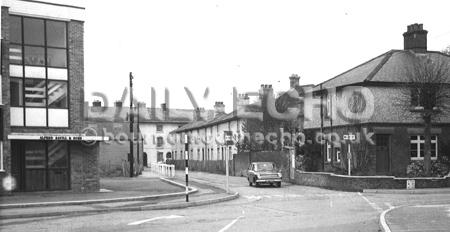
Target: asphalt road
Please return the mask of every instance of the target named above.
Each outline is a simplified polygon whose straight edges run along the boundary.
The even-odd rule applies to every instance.
[[[234,191],[238,191],[241,196],[238,200],[211,205],[184,209],[134,212],[121,212],[71,217],[40,218],[33,220],[10,220],[2,222],[1,231],[130,231],[277,231],[380,231],[379,219],[382,212],[390,208],[402,205],[450,204],[450,194],[429,194],[415,195],[393,194],[369,194],[350,192],[341,192],[309,187],[285,184],[281,188],[267,187],[249,187],[245,179],[238,177],[232,177],[230,186]],[[421,208],[415,207],[414,214],[409,214],[413,211],[392,211],[393,215],[387,214],[387,221],[394,227],[403,221],[395,221],[399,214],[409,216],[404,220],[408,221],[421,216]],[[199,183],[206,182],[214,182],[222,185],[223,178],[198,177]],[[447,208],[435,208],[444,212]],[[426,210],[433,210],[429,206]],[[393,229],[402,229],[400,226]]]

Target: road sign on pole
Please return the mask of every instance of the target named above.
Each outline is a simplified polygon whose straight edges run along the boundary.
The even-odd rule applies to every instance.
[[[185,189],[186,193],[186,202],[189,202],[189,195],[188,180],[188,176],[189,170],[188,172],[189,166],[189,150],[188,137],[186,133],[184,137],[185,147],[185,175],[186,185]]]
[[[347,158],[348,162],[348,175],[351,176],[351,162],[352,156],[351,149],[351,145],[349,141],[353,141],[356,140],[356,136],[353,134],[349,134],[351,133],[344,135],[343,134],[343,138],[346,142],[347,140],[348,146]]]
[[[226,192],[229,193],[229,158],[231,154],[231,149],[227,149],[230,151],[226,152],[225,151],[226,167]],[[233,145],[232,135],[232,131],[224,131],[224,141],[227,146],[232,145]]]

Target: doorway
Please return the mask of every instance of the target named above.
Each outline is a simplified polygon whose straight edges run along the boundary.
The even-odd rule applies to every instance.
[[[70,189],[70,183],[69,146],[68,142],[64,141],[12,141],[12,169],[18,183],[18,191],[35,191],[58,190],[65,190]]]
[[[385,175],[389,174],[390,170],[390,135],[388,134],[377,134],[376,137],[376,171],[377,175]]]

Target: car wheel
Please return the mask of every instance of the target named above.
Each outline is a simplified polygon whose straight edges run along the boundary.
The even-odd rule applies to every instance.
[[[276,187],[279,187],[277,188],[281,187],[281,182],[277,182],[279,183],[276,183]]]
[[[256,182],[256,178],[253,179],[253,183],[255,186],[259,186],[259,184],[260,183]]]

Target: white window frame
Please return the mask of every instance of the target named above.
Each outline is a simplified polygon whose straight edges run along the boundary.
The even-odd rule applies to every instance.
[[[331,162],[332,158],[331,160],[331,154],[332,152],[331,147],[331,143],[327,141],[326,144],[326,156],[327,162]]]
[[[0,172],[5,172],[4,168],[3,155],[3,141],[0,141]]]
[[[336,161],[339,162],[341,162],[341,149],[338,147],[336,147],[335,150]]]
[[[417,155],[416,157],[412,157],[411,154],[411,148],[410,150],[410,154],[411,160],[424,160],[424,157],[420,157],[420,153],[421,149],[420,148],[420,144],[424,144],[425,143],[425,139],[420,139],[420,136],[424,136],[422,135],[414,135],[412,136],[416,138],[414,139],[410,139],[410,144],[415,144],[417,147]],[[436,160],[438,156],[438,137],[437,135],[433,135],[430,137],[435,137],[435,139],[432,138],[431,141],[431,146],[435,145],[435,155],[432,154],[431,158],[432,160]]]
[[[331,109],[332,111],[331,106],[332,108],[331,103],[331,95],[332,94],[328,93],[326,99],[326,116],[327,118],[331,118]]]

